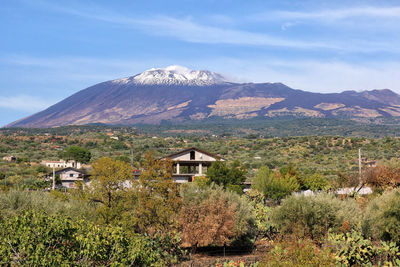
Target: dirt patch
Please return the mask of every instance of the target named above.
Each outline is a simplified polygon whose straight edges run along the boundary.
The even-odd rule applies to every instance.
[[[213,109],[209,116],[215,116],[238,115],[247,113],[251,113],[255,111],[261,110],[263,108],[267,108],[273,104],[282,101],[286,98],[275,98],[253,97],[242,97],[237,99],[225,99],[216,101],[214,105],[209,105],[207,106]]]

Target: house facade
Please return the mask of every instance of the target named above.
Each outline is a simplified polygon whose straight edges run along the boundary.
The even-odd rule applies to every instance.
[[[225,161],[222,157],[213,154],[203,150],[195,147],[192,147],[169,155],[160,159],[163,160],[168,159],[172,161],[173,165],[173,177],[177,183],[181,183],[192,182],[196,177],[203,176],[207,173],[207,169],[210,167],[213,162],[218,161]]]
[[[87,184],[89,181],[88,179],[89,175],[82,171],[71,167],[69,167],[56,171],[55,173],[56,177],[59,176],[60,183],[57,186],[57,188],[60,188],[73,189],[77,188],[77,181],[81,181]],[[48,179],[52,179],[52,175],[48,175]]]
[[[66,161],[61,159],[58,161],[42,161],[41,164],[47,167],[52,168],[68,168],[68,167],[80,169],[82,166],[83,165],[79,162],[75,161]]]
[[[17,157],[10,155],[12,156],[4,156],[2,159],[9,162],[16,162],[17,158]]]

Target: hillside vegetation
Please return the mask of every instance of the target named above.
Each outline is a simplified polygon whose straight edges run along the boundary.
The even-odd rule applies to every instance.
[[[0,136],[0,156],[16,156],[16,162],[0,161],[0,265],[33,266],[75,265],[80,266],[165,266],[197,263],[204,266],[391,266],[400,264],[399,210],[400,160],[400,139],[396,137],[361,137],[322,135],[284,137],[272,137],[256,135],[212,134],[200,135],[197,131],[168,135],[164,129],[157,133],[148,128],[91,126],[71,127],[46,129],[2,129]],[[189,147],[197,147],[222,156],[226,161],[212,164],[204,177],[196,178],[194,182],[182,185],[176,184],[173,179],[171,162],[158,158]],[[52,170],[40,164],[42,160],[74,159],[78,157],[84,162],[89,161],[85,171],[92,175],[90,187],[79,183],[76,189],[50,190],[51,182],[44,179]],[[360,186],[359,182],[374,189],[372,195],[362,196],[357,194],[335,195],[337,188]],[[206,262],[201,256],[210,252],[237,254],[236,258],[210,257]],[[361,148],[363,163],[374,162],[374,167],[362,165],[362,175],[358,178],[358,152]],[[297,192],[311,189],[316,195],[305,196]],[[243,193],[244,181],[251,182],[250,191]],[[137,180],[133,175],[137,168],[143,171]]]

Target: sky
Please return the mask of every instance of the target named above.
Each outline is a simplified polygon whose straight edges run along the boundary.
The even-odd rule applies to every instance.
[[[388,88],[400,94],[400,1],[370,0],[327,1],[323,0],[254,0],[250,1],[228,0],[160,0],[156,1],[148,0],[91,0],[1,0],[0,12],[0,126],[7,124],[42,110],[83,89],[100,82],[134,75],[154,67],[158,68],[173,65],[180,65],[195,69],[205,69],[220,73],[231,80],[238,82],[281,82],[293,88],[316,92],[340,92],[346,90],[357,91]]]

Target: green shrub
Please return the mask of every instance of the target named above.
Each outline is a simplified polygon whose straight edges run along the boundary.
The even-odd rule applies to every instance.
[[[78,219],[82,218],[90,220],[94,220],[94,207],[87,204],[82,201],[80,201],[73,199],[65,200],[67,199],[62,200],[56,197],[54,193],[32,192],[12,190],[8,192],[0,192],[0,219],[14,216],[28,210],[41,210],[45,211],[49,214],[64,214],[72,217]],[[67,196],[64,193],[63,196]]]
[[[302,182],[304,190],[305,189],[309,189],[313,191],[324,190],[328,188],[329,184],[327,180],[321,175],[317,173],[316,174],[310,175],[308,175],[302,178]]]
[[[286,174],[282,176],[278,176],[272,171],[267,167],[261,167],[257,174],[253,179],[252,188],[256,189],[264,194],[266,198],[274,200],[279,200],[289,195],[293,192],[299,190],[300,187],[295,176],[291,176],[290,173],[286,173]]]
[[[385,193],[381,196],[371,201],[368,205],[365,214],[363,225],[363,233],[367,236],[388,241],[393,241],[400,244],[400,192],[396,190],[389,192]]]
[[[210,180],[212,182],[225,188],[228,188],[229,185],[233,191],[237,191],[242,195],[241,183],[245,181],[246,169],[243,165],[241,165],[239,161],[234,161],[229,165],[224,161],[216,161],[211,164],[207,171],[207,176]],[[241,188],[240,190],[237,188]]]
[[[258,237],[263,237],[272,238],[276,233],[276,228],[271,219],[272,208],[264,204],[264,198],[262,194],[255,189],[251,189],[246,193],[246,197],[247,197],[254,208],[255,217],[255,221],[257,228],[257,233]]]
[[[376,265],[380,266],[384,263],[384,266],[400,266],[400,254],[399,249],[394,242],[388,243],[382,242],[378,245],[372,243],[370,239],[365,239],[359,232],[354,231],[346,233],[334,234],[330,233],[328,239],[335,252],[336,266],[369,266]]]
[[[295,240],[290,239],[288,240],[284,240],[280,242],[270,251],[267,254],[264,261],[259,266],[295,266],[299,267],[308,266],[332,266],[335,261],[331,253],[331,249],[327,247],[320,248],[316,245],[310,240],[305,239]]]
[[[75,220],[59,215],[51,215],[38,211],[28,211],[2,222],[2,230],[0,234],[0,265],[8,264],[12,266],[67,266],[71,265],[82,266],[110,266],[125,266],[129,265],[140,266],[163,266],[169,263],[163,261],[161,252],[154,241],[144,236],[136,235],[127,235],[122,228],[110,226],[98,226],[83,220]]]
[[[308,236],[314,239],[322,239],[331,228],[335,233],[341,230],[347,231],[353,229],[359,229],[361,214],[359,209],[355,201],[351,199],[343,200],[338,200],[335,196],[328,194],[319,194],[315,196],[291,196],[283,200],[281,205],[273,210],[272,215],[272,220],[281,232],[287,234],[295,234],[301,236]]]

